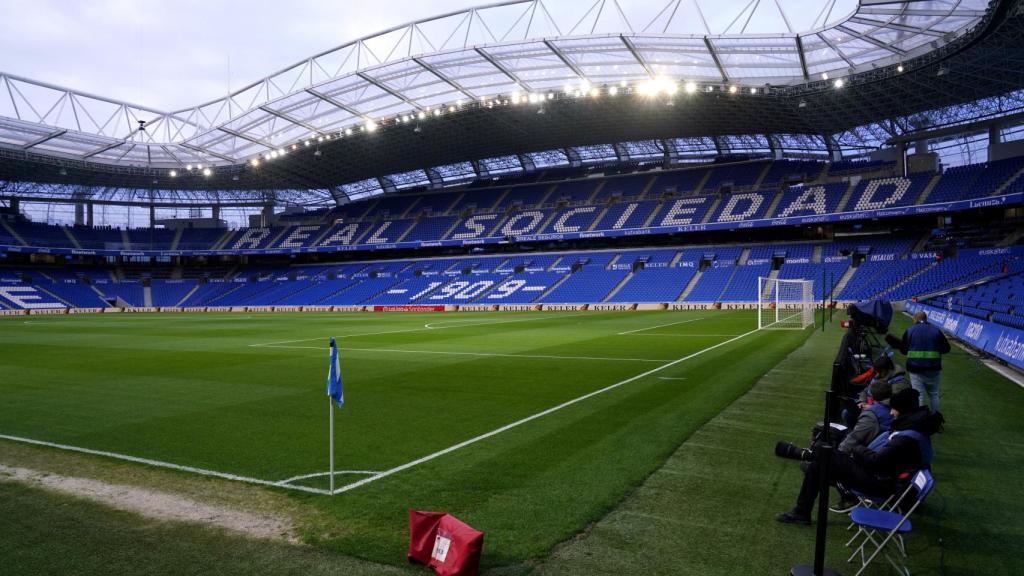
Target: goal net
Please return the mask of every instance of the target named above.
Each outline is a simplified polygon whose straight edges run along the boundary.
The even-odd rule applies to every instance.
[[[760,277],[758,281],[758,329],[803,329],[814,324],[813,282],[809,280],[784,279]]]

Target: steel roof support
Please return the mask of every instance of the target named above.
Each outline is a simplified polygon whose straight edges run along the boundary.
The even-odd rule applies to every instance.
[[[44,135],[19,147],[23,150],[27,150],[38,145],[50,140],[64,135],[67,131],[66,129],[62,129]]]
[[[242,139],[265,147],[271,150],[277,149],[274,145],[261,139],[250,136],[249,135],[221,125],[218,130]]]
[[[489,63],[519,86],[526,92],[532,92],[530,85],[521,79],[492,56],[481,48],[474,48],[474,51],[477,53]]]
[[[319,135],[325,134],[325,132],[308,123],[298,119],[286,113],[273,109],[265,105],[258,108],[274,116],[296,125],[304,128]]]
[[[376,87],[410,106],[411,107],[418,110],[424,108],[399,92],[389,87],[382,82],[370,76],[363,72],[357,72],[355,75],[360,78]]]
[[[708,37],[704,36],[703,40],[712,58],[722,77],[722,82],[728,82],[729,78],[715,50],[713,45]]]
[[[359,111],[324,93],[312,88],[307,88],[305,91],[313,96],[349,113],[356,117],[361,117],[364,115]]]
[[[647,75],[653,78],[655,75],[653,70],[648,65],[631,40],[624,35],[619,35],[620,39],[632,55],[637,61],[639,65],[643,68]]]
[[[418,57],[412,57],[412,61],[419,65],[439,79],[455,89],[471,100],[475,100],[476,96],[456,81],[443,74],[433,66]]]
[[[586,77],[585,73],[573,62],[555,45],[549,39],[544,39],[542,42],[571,70],[579,77],[585,79]]]
[[[82,159],[87,159],[96,155],[119,147],[127,143],[126,141],[119,141],[112,143],[93,150],[79,157]]]
[[[795,42],[797,51],[804,80],[809,80],[809,74],[801,37],[798,34],[795,38]]]

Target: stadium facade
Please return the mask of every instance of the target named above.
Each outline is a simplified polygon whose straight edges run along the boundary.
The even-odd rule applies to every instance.
[[[560,16],[539,0],[493,4],[404,25],[318,54],[213,102],[169,113],[0,73],[0,244],[4,253],[0,305],[7,309],[127,308],[608,305],[717,306],[757,302],[757,277],[814,279],[817,299],[959,299],[963,315],[1007,326],[1019,326],[1024,313],[1012,303],[1020,261],[1020,205],[1024,187],[1024,2],[1008,0],[824,2],[820,13],[799,21],[781,3],[745,9],[716,25],[672,1],[643,21],[614,2],[583,4]],[[780,30],[747,29],[772,9]],[[994,283],[982,298],[967,290],[974,283]]]

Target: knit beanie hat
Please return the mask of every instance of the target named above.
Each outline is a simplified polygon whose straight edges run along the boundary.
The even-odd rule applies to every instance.
[[[917,391],[912,388],[906,388],[893,395],[890,400],[890,407],[902,414],[908,413],[919,407],[919,395]]]

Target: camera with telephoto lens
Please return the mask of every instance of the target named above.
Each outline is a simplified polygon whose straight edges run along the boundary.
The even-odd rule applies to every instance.
[[[780,441],[775,445],[775,455],[779,457],[784,458],[801,461],[812,461],[814,457],[811,450],[800,448],[793,444],[788,442]]]

